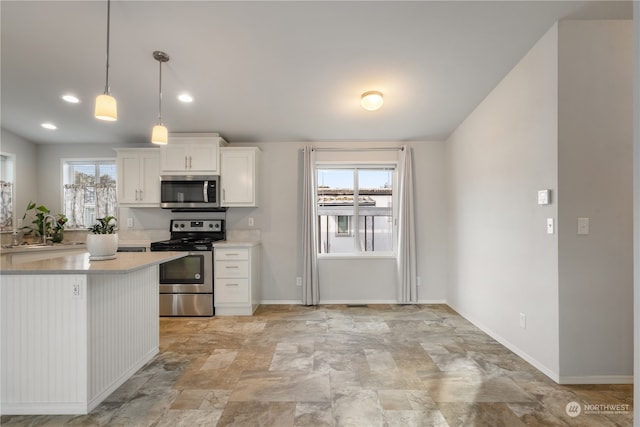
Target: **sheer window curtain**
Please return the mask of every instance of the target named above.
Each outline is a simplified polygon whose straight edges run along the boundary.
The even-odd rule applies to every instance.
[[[305,305],[319,305],[319,280],[317,260],[318,239],[317,226],[317,201],[315,183],[315,154],[311,146],[305,146],[303,153],[303,167],[302,222],[302,254],[303,258],[302,279],[302,303]]]
[[[400,153],[398,200],[399,205],[398,212],[398,243],[397,266],[397,297],[399,304],[418,303],[417,286],[417,277],[415,231],[413,178],[412,165],[412,156],[410,147],[405,145]]]
[[[0,229],[13,229],[13,183],[5,181],[0,181]]]
[[[87,211],[88,205],[88,199],[92,193],[88,190],[88,186],[83,184],[68,184],[64,186],[64,192],[65,214],[68,218],[68,228],[84,228],[92,225],[96,218],[100,218],[108,216],[116,216],[117,212],[117,206],[116,187],[114,183],[108,183],[104,184],[99,184],[94,187],[95,191],[95,209],[89,215]]]

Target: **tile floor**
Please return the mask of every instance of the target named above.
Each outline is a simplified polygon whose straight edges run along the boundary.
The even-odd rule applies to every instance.
[[[559,386],[444,305],[401,306],[397,305],[374,305],[367,307],[329,306],[312,307],[292,306],[262,306],[253,317],[161,318],[161,350],[157,357],[137,373],[88,416],[2,416],[1,426],[259,426],[295,427],[302,426],[403,426],[625,426],[632,425],[632,385],[594,386]],[[579,402],[582,413],[574,417],[568,416],[566,408],[572,402]],[[606,404],[629,405],[629,410],[618,413],[603,413],[610,409]]]

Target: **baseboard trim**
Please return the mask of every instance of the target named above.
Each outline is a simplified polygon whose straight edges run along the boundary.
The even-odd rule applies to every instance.
[[[633,375],[612,375],[610,376],[560,376],[559,384],[564,385],[585,385],[592,384],[634,384],[634,379]]]
[[[398,305],[399,303],[395,300],[321,300],[319,305],[341,304],[387,304]],[[302,305],[301,300],[265,300],[260,302],[261,305]],[[445,300],[435,299],[433,300],[420,300],[414,304],[425,305],[439,305],[446,304]]]

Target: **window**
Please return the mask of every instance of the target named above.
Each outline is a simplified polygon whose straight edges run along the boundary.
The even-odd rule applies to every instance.
[[[98,160],[63,160],[64,192],[64,213],[69,219],[68,228],[85,228],[95,223],[96,219],[110,215],[115,216],[117,207],[116,192],[116,159],[102,159]]]
[[[317,201],[319,254],[392,254],[395,250],[394,196],[395,166],[360,165],[356,166],[330,165],[323,164],[317,167]]]
[[[14,168],[14,159],[13,155],[4,154],[0,154],[0,231],[12,230],[14,227],[14,183],[15,179]]]

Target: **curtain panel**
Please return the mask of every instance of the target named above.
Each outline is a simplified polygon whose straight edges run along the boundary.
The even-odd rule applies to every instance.
[[[315,181],[315,154],[311,146],[305,146],[303,153],[303,183],[302,206],[302,256],[303,260],[302,277],[302,303],[305,305],[318,305],[320,300],[319,291],[318,258],[317,259],[318,247],[317,218],[317,201]]]
[[[399,185],[398,234],[397,269],[397,299],[399,303],[405,304],[418,302],[417,286],[417,265],[415,235],[414,200],[414,191],[412,165],[412,156],[410,147],[405,145],[400,153],[399,172]]]

